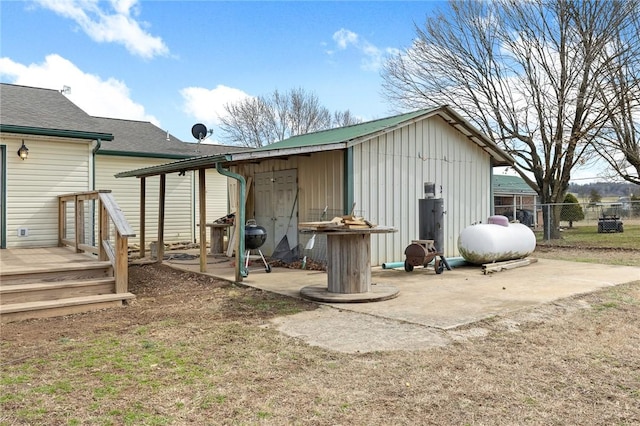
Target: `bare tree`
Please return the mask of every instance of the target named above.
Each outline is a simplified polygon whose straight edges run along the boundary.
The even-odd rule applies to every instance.
[[[283,94],[276,90],[268,97],[247,98],[239,102],[225,105],[226,115],[220,118],[221,128],[225,134],[224,138],[232,143],[250,147],[260,147],[289,137],[340,126],[354,124],[360,122],[347,110],[343,112],[335,112],[333,116],[328,109],[322,106],[317,96],[300,88],[289,91]]]
[[[428,18],[423,29],[416,27],[417,36],[411,47],[386,62],[382,74],[384,80],[383,89],[388,98],[403,108],[412,108],[448,104],[455,108],[511,154],[516,161],[514,168],[537,192],[542,203],[562,203],[574,167],[590,158],[592,142],[601,134],[609,116],[598,97],[597,83],[603,80],[608,70],[606,62],[620,55],[610,48],[617,29],[628,25],[629,12],[638,9],[638,1],[531,0],[527,1],[507,0],[483,1],[463,0],[449,2],[449,10]],[[559,238],[558,226],[561,212],[559,207],[550,212],[545,210],[545,225],[548,236]]]
[[[640,185],[640,43],[627,43],[631,39],[638,39],[640,32],[640,11],[636,11],[636,15],[632,17],[632,24],[628,28],[620,28],[615,51],[626,51],[625,55],[620,55],[608,62],[609,72],[604,82],[599,86],[601,99],[609,118],[608,122],[601,137],[596,140],[596,147],[599,154],[609,165],[615,176],[620,177],[629,182]]]

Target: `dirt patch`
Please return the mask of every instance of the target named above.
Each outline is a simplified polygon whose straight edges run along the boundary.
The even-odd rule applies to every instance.
[[[132,306],[66,317],[10,323],[2,326],[1,357],[0,424],[157,424],[408,424],[639,424],[640,418],[640,281],[522,311],[445,332],[407,330],[400,323],[386,324],[375,318],[347,318],[337,343],[360,338],[375,339],[377,328],[396,327],[405,349],[360,353],[347,353],[305,343],[305,335],[294,337],[277,332],[275,323],[291,315],[314,317],[321,312],[317,305],[223,282],[208,277],[154,265],[130,267],[131,289],[138,297]],[[424,344],[426,332],[433,333],[439,344]]]

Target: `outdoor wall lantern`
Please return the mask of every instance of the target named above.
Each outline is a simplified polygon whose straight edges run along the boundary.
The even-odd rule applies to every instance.
[[[19,157],[23,160],[25,160],[28,156],[28,148],[25,146],[24,141],[23,139],[22,141],[22,146],[18,149],[17,153]]]

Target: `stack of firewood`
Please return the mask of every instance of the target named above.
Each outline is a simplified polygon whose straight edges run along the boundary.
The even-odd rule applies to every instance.
[[[319,230],[342,229],[368,229],[378,226],[363,218],[353,215],[346,215],[335,217],[330,221],[304,222],[299,223],[299,228],[302,229]]]

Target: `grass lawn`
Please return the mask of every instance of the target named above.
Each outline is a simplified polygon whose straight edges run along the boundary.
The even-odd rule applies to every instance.
[[[349,425],[587,425],[640,425],[640,280],[445,331],[458,338],[450,344],[423,351],[394,351],[348,354],[316,347],[267,326],[272,318],[316,309],[318,305],[249,288],[239,287],[197,274],[180,272],[158,265],[130,266],[130,288],[138,297],[130,307],[62,317],[3,324],[0,345],[0,425]],[[626,234],[599,234],[610,246],[636,233],[638,229]],[[561,258],[560,252],[583,252],[583,249],[549,247],[554,258]],[[580,242],[581,228],[565,232]],[[599,257],[598,262],[614,262],[615,257]],[[639,251],[628,251],[638,258]]]
[[[597,224],[587,225],[576,225],[572,228],[564,228],[562,234],[562,240],[543,241],[542,232],[537,233],[539,244],[548,245],[563,245],[577,247],[612,248],[640,250],[640,224],[630,224],[624,223],[624,232],[620,233],[597,233]]]

